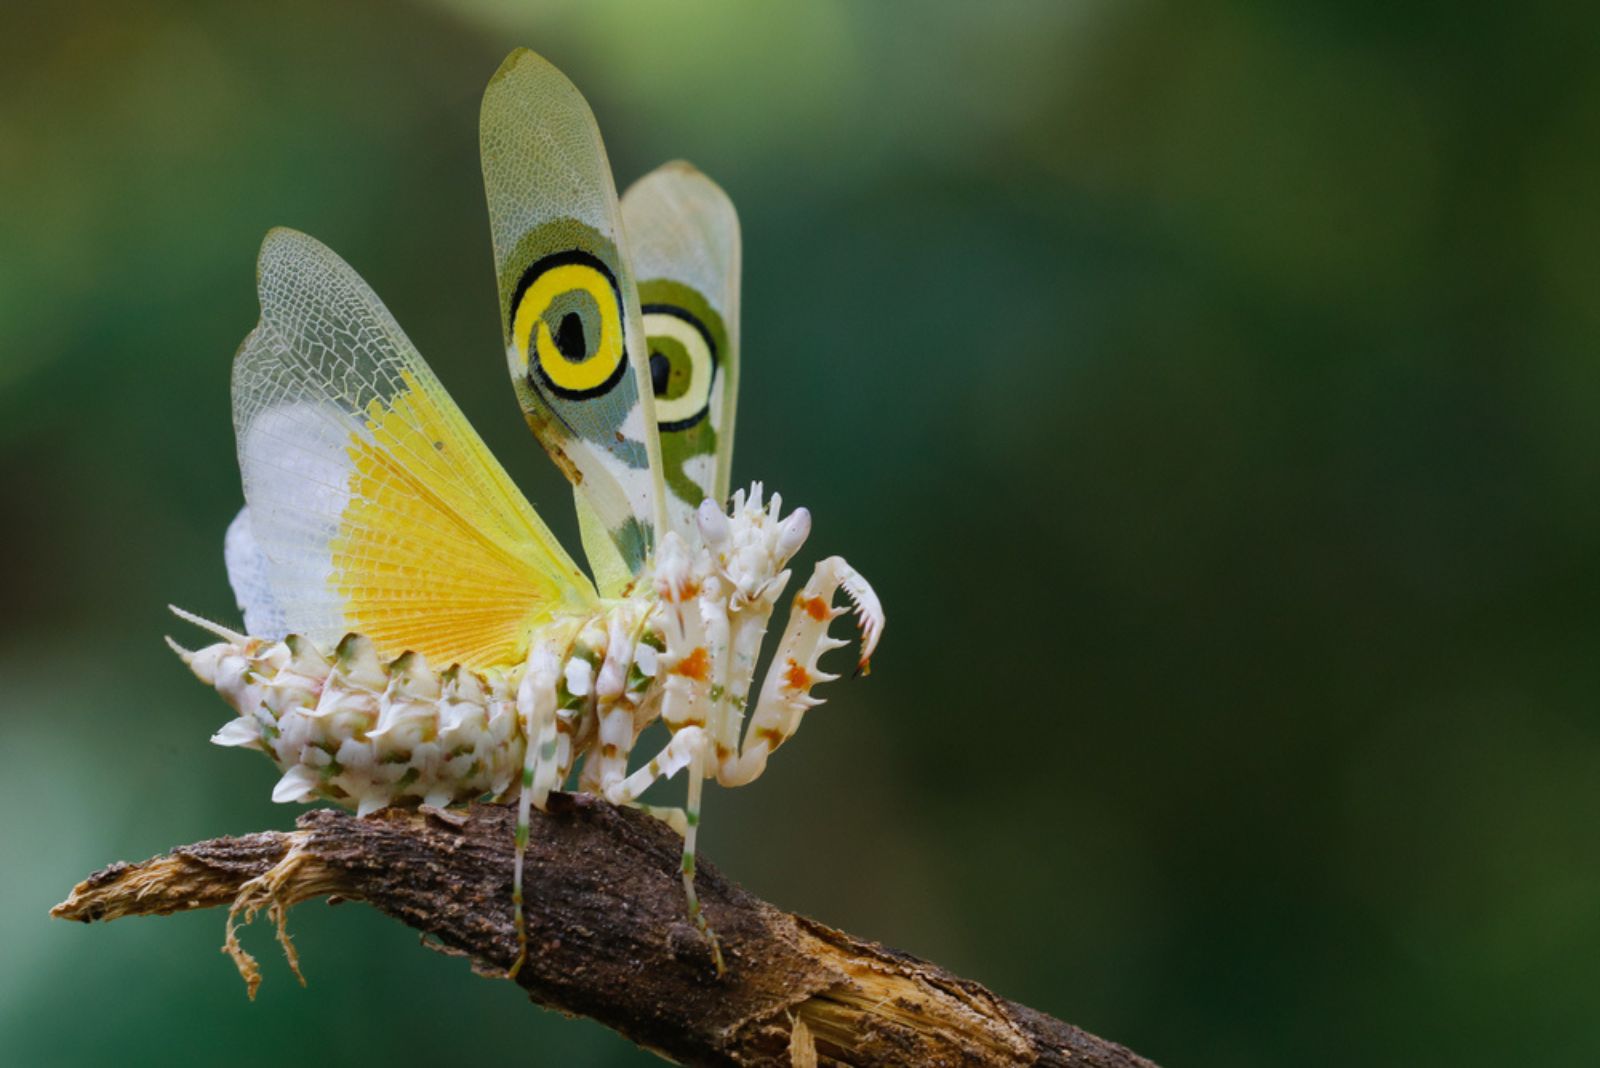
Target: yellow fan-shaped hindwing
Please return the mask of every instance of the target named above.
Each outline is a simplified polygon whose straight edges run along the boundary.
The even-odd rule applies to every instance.
[[[339,533],[330,544],[331,586],[343,598],[349,629],[368,635],[381,649],[418,651],[436,662],[462,661],[476,667],[511,663],[523,656],[531,630],[568,604],[571,591],[552,579],[561,564],[538,551],[538,541],[511,502],[523,503],[475,435],[463,436],[459,413],[443,411],[409,373],[404,375],[406,390],[388,404],[371,400],[367,413],[371,442],[355,436],[350,445],[350,501],[343,512]],[[461,460],[496,474],[495,494],[488,498],[458,477]],[[463,445],[474,455],[455,458],[448,451]],[[520,526],[529,537],[508,539],[496,535],[516,532]]]

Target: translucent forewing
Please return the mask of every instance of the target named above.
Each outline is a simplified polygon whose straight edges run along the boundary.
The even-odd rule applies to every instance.
[[[639,290],[654,393],[670,519],[685,534],[696,506],[708,496],[722,503],[729,490],[738,372],[738,316],[741,244],[737,214],[725,191],[688,163],[672,161],[634,183],[622,197],[622,214]]]
[[[664,510],[657,434],[643,348],[644,335],[612,176],[598,129],[585,101],[568,79],[538,55],[521,49],[507,58],[485,91],[480,122],[480,143],[508,362],[525,417],[547,451],[581,493],[632,575],[650,555]]]
[[[489,452],[370,288],[337,255],[304,234],[274,229],[263,244],[257,273],[262,317],[236,357],[233,379],[234,414],[247,508],[239,521],[249,526],[231,537],[240,558],[234,576],[242,598],[270,596],[271,604],[244,604],[245,612],[330,646],[352,630],[366,635],[387,655],[416,650],[435,663],[486,667],[515,662],[526,651],[530,630],[558,613],[592,606],[595,591]],[[249,572],[261,567],[266,583]]]

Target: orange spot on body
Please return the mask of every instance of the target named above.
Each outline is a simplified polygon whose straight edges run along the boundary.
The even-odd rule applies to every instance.
[[[805,667],[790,657],[784,677],[788,686],[793,690],[800,691],[808,689],[812,685],[812,680]]]
[[[696,648],[671,669],[672,673],[699,681],[705,681],[709,672],[709,657],[705,648],[701,646]]]
[[[831,617],[830,607],[827,601],[819,597],[814,597],[807,599],[801,594],[796,594],[795,601],[795,607],[804,611],[817,621],[825,621]]]

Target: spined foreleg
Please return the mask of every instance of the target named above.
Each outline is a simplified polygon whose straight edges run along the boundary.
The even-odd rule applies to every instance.
[[[796,596],[776,657],[769,668],[739,754],[728,754],[718,763],[717,778],[723,786],[738,786],[752,781],[762,773],[771,752],[797,730],[805,711],[822,702],[809,694],[812,686],[838,677],[818,670],[818,659],[825,653],[849,643],[827,635],[829,622],[853,609],[862,640],[857,672],[865,673],[882,631],[885,618],[878,598],[866,580],[840,557],[831,557],[819,562],[807,584]],[[854,609],[832,607],[833,596],[842,587]]]

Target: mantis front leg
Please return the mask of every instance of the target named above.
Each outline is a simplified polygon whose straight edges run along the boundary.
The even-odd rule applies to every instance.
[[[823,702],[809,694],[813,685],[839,677],[818,671],[820,655],[849,643],[828,636],[828,624],[851,609],[833,607],[832,598],[841,587],[853,605],[862,644],[857,671],[865,674],[884,625],[884,614],[876,594],[866,580],[840,557],[831,557],[819,562],[807,584],[796,596],[777,653],[767,673],[740,751],[720,759],[716,775],[721,786],[739,786],[754,780],[764,771],[769,755],[797,730],[805,711]]]

